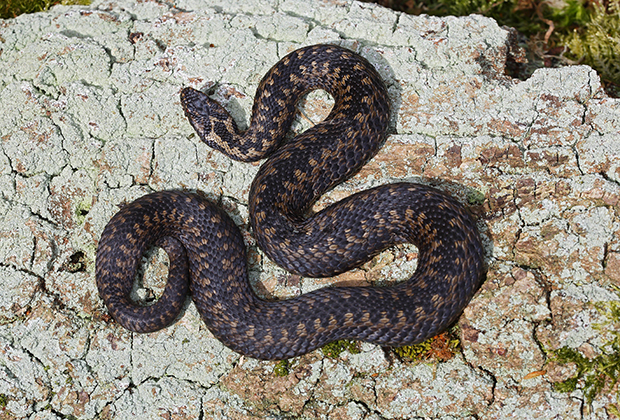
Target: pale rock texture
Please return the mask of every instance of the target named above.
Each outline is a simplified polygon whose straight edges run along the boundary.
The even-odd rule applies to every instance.
[[[3,280],[0,305],[0,418],[57,419],[63,418],[304,419],[609,419],[617,393],[605,392],[587,406],[580,390],[567,394],[554,391],[553,383],[571,377],[575,368],[550,362],[548,352],[565,345],[591,358],[599,354],[607,336],[593,327],[604,320],[592,303],[618,299],[611,286],[620,284],[620,100],[607,97],[594,70],[584,66],[537,70],[518,79],[525,57],[515,33],[479,16],[438,18],[407,16],[375,5],[341,0],[251,0],[199,1],[100,0],[87,7],[55,7],[51,11],[0,22],[0,270]],[[249,248],[249,268],[256,291],[263,296],[288,297],[330,284],[332,280],[302,279],[278,268],[261,254],[248,230],[247,194],[258,165],[235,163],[200,142],[182,113],[178,92],[185,86],[208,90],[230,110],[243,127],[247,125],[255,90],[262,76],[280,57],[301,46],[320,42],[337,43],[360,53],[372,62],[386,82],[394,106],[391,134],[381,152],[355,177],[320,200],[317,209],[358,190],[393,181],[425,182],[451,193],[470,208],[478,220],[487,256],[488,278],[457,324],[462,350],[447,362],[409,363],[376,346],[362,343],[360,354],[344,353],[332,360],[319,351],[294,359],[285,377],[274,375],[275,363],[254,361],[228,350],[208,332],[190,302],[173,327],[148,335],[130,334],[111,320],[98,296],[93,273],[96,245],[104,226],[122,204],[154,190],[180,188],[199,190],[220,203],[242,228]],[[352,284],[379,284],[406,279],[415,269],[416,248],[400,246],[386,252],[362,268],[339,276],[335,281]],[[149,254],[144,281],[155,294],[162,291],[166,257],[162,251]],[[305,116],[316,122],[329,111],[330,98],[320,93],[310,95],[303,107]],[[300,117],[293,129],[300,131],[311,123]]]

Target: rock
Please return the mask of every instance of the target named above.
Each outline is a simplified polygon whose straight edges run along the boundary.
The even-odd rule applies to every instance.
[[[620,283],[620,222],[618,216],[620,169],[620,100],[606,97],[596,73],[586,66],[536,70],[530,77],[514,78],[526,57],[513,31],[480,16],[442,18],[404,15],[372,4],[349,2],[239,0],[170,2],[119,0],[94,2],[91,6],[57,6],[46,12],[0,21],[0,250],[4,287],[0,299],[0,392],[3,416],[10,418],[189,418],[309,418],[366,419],[393,418],[583,418],[583,395],[556,392],[552,383],[571,377],[573,369],[548,362],[549,351],[566,345],[595,357],[606,339],[594,326],[605,320],[592,303],[617,299],[610,285]],[[317,203],[317,209],[354,192],[396,180],[427,183],[451,193],[477,215],[489,266],[486,281],[459,321],[462,351],[445,363],[407,363],[378,347],[362,343],[360,355],[346,352],[331,360],[319,351],[294,359],[285,378],[273,375],[275,363],[244,358],[226,348],[209,333],[191,303],[173,326],[153,334],[133,335],[112,322],[97,293],[94,277],[94,253],[103,227],[122,204],[154,190],[181,188],[200,190],[220,203],[242,229],[249,246],[251,280],[261,297],[290,297],[335,282],[356,284],[405,280],[415,269],[416,247],[396,246],[362,268],[328,280],[298,278],[278,268],[260,253],[248,230],[247,192],[259,165],[235,163],[198,141],[179,104],[179,91],[186,86],[210,90],[247,127],[257,82],[278,59],[300,46],[322,42],[338,43],[360,53],[372,62],[386,82],[393,103],[392,132],[381,152],[352,179],[334,189]],[[166,258],[157,253],[148,259],[144,289],[161,290]],[[327,94],[311,94],[303,105],[305,117],[317,123],[332,106]],[[605,418],[611,398],[602,394],[590,407],[593,418]],[[311,124],[301,116],[293,127],[298,132]]]

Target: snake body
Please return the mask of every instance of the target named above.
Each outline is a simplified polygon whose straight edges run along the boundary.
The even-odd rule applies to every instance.
[[[379,150],[386,136],[390,111],[388,93],[375,68],[361,56],[334,45],[316,45],[295,50],[275,65],[262,79],[256,93],[249,129],[241,133],[228,113],[206,95],[189,87],[181,91],[181,102],[188,119],[203,141],[234,159],[251,162],[269,156],[252,183],[249,198],[250,222],[257,242],[268,257],[294,274],[315,277],[331,276],[356,267],[392,245],[408,242],[418,246],[418,269],[408,281],[389,287],[329,287],[283,301],[265,301],[257,297],[248,283],[245,245],[238,228],[219,207],[197,194],[178,191],[151,193],[122,208],[105,227],[97,252],[96,275],[99,292],[112,316],[124,327],[139,332],[155,331],[173,322],[182,306],[188,283],[194,301],[208,329],[227,346],[240,353],[261,359],[281,359],[303,354],[335,340],[346,338],[393,346],[418,343],[438,333],[455,321],[478,287],[483,273],[483,252],[476,226],[468,212],[453,198],[431,187],[409,183],[390,184],[356,193],[312,215],[309,209],[322,194],[358,171]],[[170,256],[171,264],[168,283],[161,299],[151,307],[136,306],[128,297],[141,255],[149,245],[160,241]],[[335,104],[324,121],[282,145],[294,118],[297,102],[307,91],[321,88],[333,96]]]

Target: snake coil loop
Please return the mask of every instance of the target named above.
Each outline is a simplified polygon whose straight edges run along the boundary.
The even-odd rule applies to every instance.
[[[177,191],[151,193],[122,208],[105,227],[97,252],[96,275],[99,292],[112,316],[124,327],[144,333],[162,328],[173,322],[183,303],[188,282],[197,308],[210,331],[225,344],[236,351],[260,359],[282,359],[306,353],[329,342],[345,338],[392,346],[417,343],[442,331],[454,322],[475,293],[483,275],[483,250],[475,224],[468,212],[453,198],[431,187],[408,183],[389,184],[357,193],[309,216],[310,207],[326,191],[354,174],[381,148],[386,136],[390,111],[388,93],[378,73],[368,61],[347,49],[331,45],[317,45],[298,49],[282,59],[264,76],[257,89],[249,128],[241,133],[228,113],[206,95],[189,87],[181,91],[181,102],[188,119],[203,141],[234,159],[250,162],[270,156],[260,169],[251,186],[249,204],[251,225],[259,246],[272,260],[293,273],[314,277],[331,276],[356,267],[392,245],[409,241],[419,247],[418,268],[409,280],[392,287],[329,287],[283,301],[261,301],[248,284],[245,246],[238,228],[223,211],[200,195]],[[136,306],[128,297],[141,255],[148,245],[167,238],[175,238],[165,245],[171,261],[168,283],[161,299],[151,307]],[[282,145],[294,118],[297,102],[307,91],[321,88],[334,96],[335,104],[326,120]]]

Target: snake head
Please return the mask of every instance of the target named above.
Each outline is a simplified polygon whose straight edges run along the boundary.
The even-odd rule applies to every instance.
[[[233,143],[235,138],[238,134],[238,129],[233,119],[227,111],[218,103],[210,98],[204,93],[192,88],[188,87],[181,90],[181,104],[186,116],[201,139],[210,146],[227,154],[229,153],[229,144]]]

